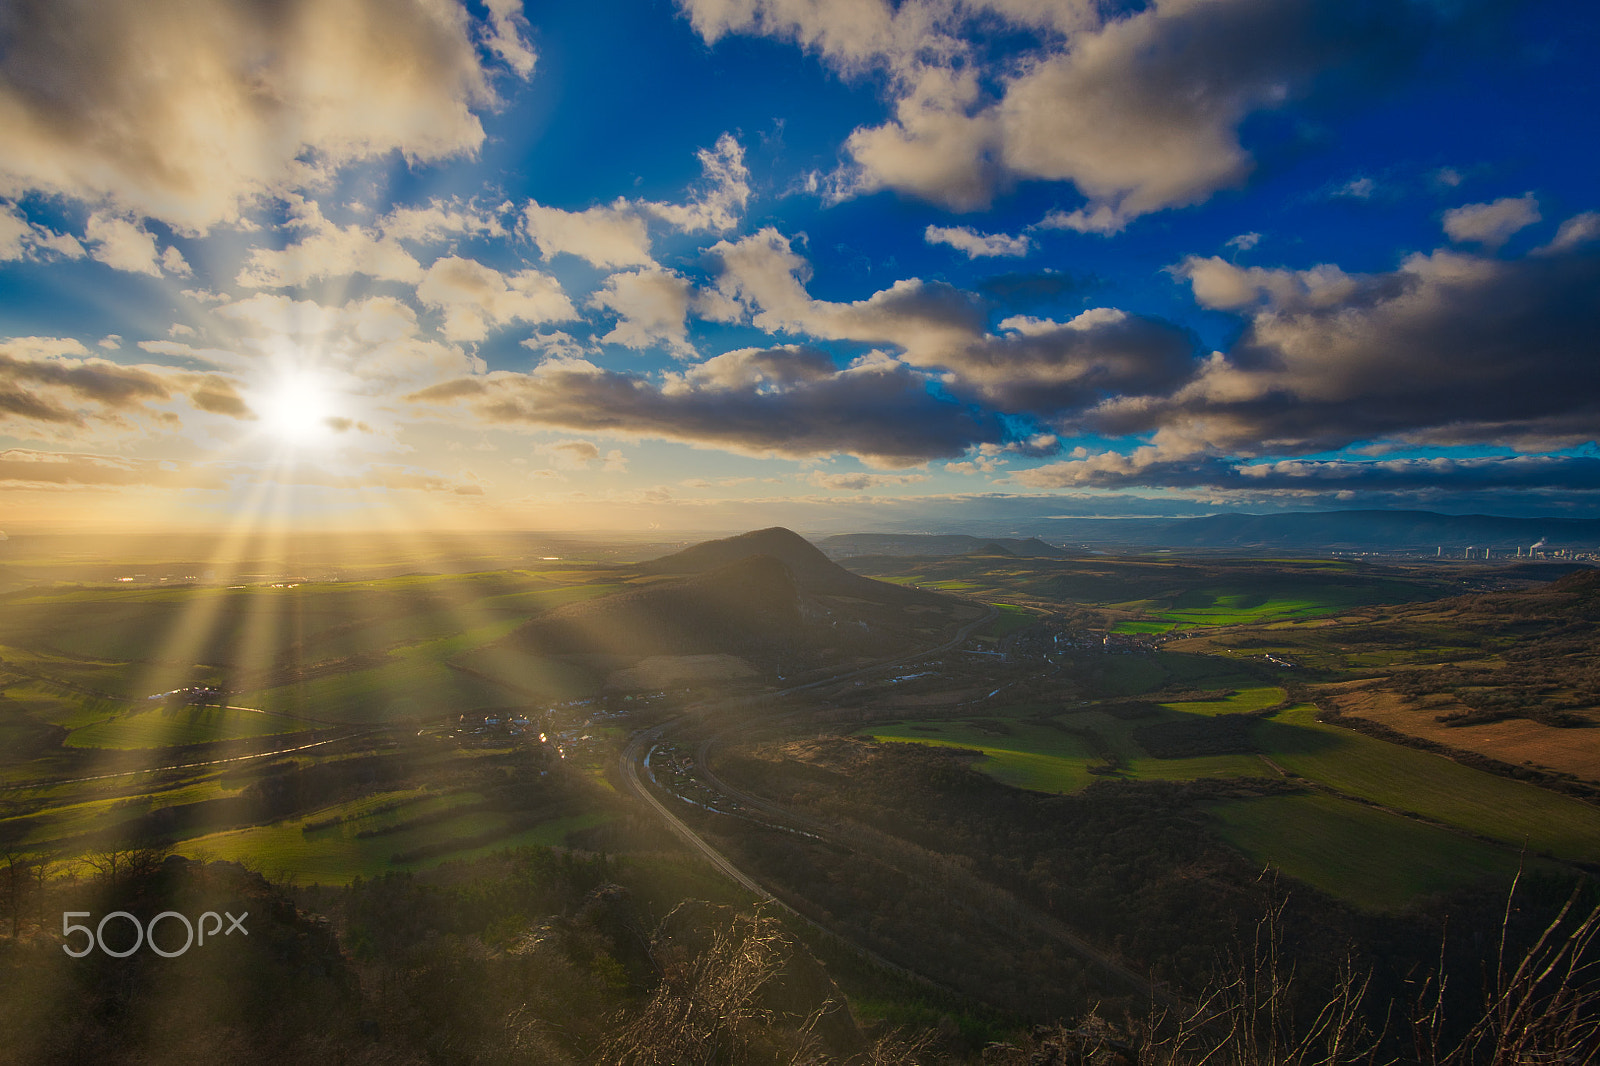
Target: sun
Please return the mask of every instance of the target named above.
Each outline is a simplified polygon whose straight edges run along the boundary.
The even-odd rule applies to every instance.
[[[254,405],[265,432],[290,445],[314,443],[332,432],[332,420],[338,417],[332,389],[326,379],[312,371],[294,370],[285,373],[263,388]]]

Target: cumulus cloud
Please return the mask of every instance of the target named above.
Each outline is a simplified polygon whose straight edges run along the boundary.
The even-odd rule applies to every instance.
[[[415,310],[395,297],[377,296],[331,305],[274,294],[260,293],[219,308],[217,315],[231,326],[231,342],[228,347],[207,349],[164,342],[141,342],[145,350],[211,363],[240,378],[261,381],[287,369],[314,369],[351,394],[382,396],[413,389],[484,368],[484,363],[455,346],[424,337]],[[313,353],[313,366],[302,366],[296,357],[285,353]]]
[[[648,221],[654,219],[684,233],[705,231],[722,232],[735,228],[750,198],[749,175],[741,145],[731,134],[723,133],[714,148],[698,151],[703,174],[702,181],[683,204],[622,199],[576,212],[532,202],[524,207],[520,222],[521,232],[538,246],[546,260],[563,253],[575,255],[600,268],[654,267]]]
[[[986,208],[1009,175],[1002,161],[1004,153],[1000,123],[991,111],[972,112],[983,96],[975,71],[932,67],[918,71],[896,105],[894,120],[881,126],[859,128],[848,137],[845,147],[854,160],[855,170],[835,179],[836,197],[888,188],[910,194],[960,212]]]
[[[169,273],[189,276],[192,272],[180,251],[170,245],[164,252],[159,250],[154,235],[136,222],[102,212],[96,212],[90,216],[86,224],[85,237],[91,244],[90,257],[117,270],[161,277],[164,269]]]
[[[613,343],[637,349],[663,344],[680,356],[692,354],[693,350],[688,343],[686,321],[691,302],[691,283],[673,271],[656,268],[611,275],[590,299],[590,306],[615,313],[619,316],[616,326],[601,339],[601,343]]]
[[[379,234],[357,224],[339,226],[326,219],[317,203],[297,199],[287,228],[303,234],[297,241],[283,248],[254,248],[236,278],[237,284],[255,288],[297,287],[315,279],[362,274],[376,279],[415,284],[423,278],[422,265],[389,234]]]
[[[1088,310],[1064,322],[1018,315],[1000,322],[1000,333],[977,340],[943,362],[956,373],[950,387],[1009,412],[1026,412],[1049,418],[1074,415],[1111,398],[1159,395],[1187,380],[1195,369],[1196,342],[1191,333],[1171,324],[1106,307]]]
[[[706,231],[725,232],[737,226],[751,195],[748,169],[744,161],[743,148],[731,134],[723,133],[713,148],[699,150],[697,155],[702,167],[702,183],[685,204],[646,203],[641,206],[677,230],[687,233]]]
[[[1520,448],[1568,446],[1593,439],[1600,416],[1600,373],[1591,354],[1600,318],[1592,293],[1600,289],[1600,257],[1592,247],[1505,261],[1444,250],[1410,256],[1393,273],[1351,276],[1330,266],[1304,271],[1241,269],[1217,260],[1191,259],[1180,267],[1204,305],[1246,310],[1248,327],[1227,353],[1213,353],[1191,380],[1166,397],[1128,397],[1106,402],[1091,418],[1102,432],[1156,432],[1154,440],[1168,455],[1201,452],[1265,455],[1323,450],[1384,437],[1441,444],[1496,443]]]
[[[417,289],[418,299],[444,313],[443,334],[450,340],[479,341],[486,337],[489,330],[516,321],[537,323],[571,320],[577,312],[554,276],[532,269],[506,275],[475,260],[453,256],[437,260],[429,269]]]
[[[1028,254],[1032,246],[1032,240],[1025,235],[1015,237],[1003,234],[984,235],[968,227],[942,227],[930,224],[924,231],[924,240],[930,244],[944,244],[963,252],[970,258],[989,257],[1022,257]]]
[[[530,202],[524,209],[521,221],[522,230],[539,248],[541,255],[547,260],[561,253],[573,254],[601,268],[654,265],[647,225],[635,206],[627,199],[620,199],[611,205],[594,207],[584,211],[567,211]]]
[[[865,300],[845,303],[812,300],[804,285],[810,274],[810,265],[792,249],[789,239],[769,227],[736,242],[719,242],[708,254],[721,265],[715,285],[720,292],[753,312],[752,323],[765,330],[803,333],[815,337],[896,344],[919,357],[931,358],[966,343],[983,332],[986,313],[981,301],[948,285],[907,278]]]
[[[1254,267],[1241,268],[1218,257],[1207,258],[1191,256],[1172,269],[1174,273],[1190,281],[1197,302],[1208,308],[1234,310],[1258,304],[1269,304],[1277,309],[1331,307],[1349,304],[1365,293],[1369,296],[1393,292],[1400,279],[1346,274],[1338,265],[1324,264],[1297,271]]]
[[[267,7],[238,0],[150,0],[136,5],[60,0],[50,3],[11,5],[1,18],[7,45],[0,61],[0,195],[36,190],[98,202],[194,231],[237,219],[254,199],[304,186],[341,165],[398,151],[410,159],[433,160],[475,151],[485,136],[474,109],[494,102],[487,69],[474,42],[474,22],[455,0],[289,0]],[[486,46],[520,74],[533,68],[512,3],[491,2]]]
[[[1143,448],[1128,454],[1110,452],[1087,455],[1013,474],[1015,481],[1033,488],[1121,489],[1133,486],[1184,489],[1206,489],[1313,496],[1337,493],[1506,490],[1535,491],[1555,490],[1589,492],[1600,490],[1600,458],[1540,455],[1500,457],[1369,460],[1284,460],[1272,462],[1242,463],[1215,457],[1192,459],[1162,458],[1155,448]]]
[[[780,234],[770,228],[735,243],[723,242],[711,250],[721,263],[717,284],[721,292],[752,310],[752,324],[770,331],[788,331],[813,337],[894,345],[902,350],[901,359],[917,367],[950,372],[949,387],[958,394],[1000,405],[1004,410],[1054,414],[1098,402],[1120,391],[1140,395],[1161,391],[1188,377],[1194,369],[1195,342],[1190,334],[1167,323],[1111,309],[1094,309],[1065,322],[1015,316],[1002,322],[998,333],[987,331],[988,307],[983,299],[945,284],[906,278],[864,300],[844,303],[813,300],[804,288],[810,267]]]
[[[1600,212],[1588,211],[1574,216],[1564,221],[1559,228],[1555,238],[1548,244],[1536,250],[1536,254],[1546,255],[1574,250],[1600,239]]]
[[[508,202],[488,209],[471,200],[433,198],[424,206],[412,205],[395,207],[378,222],[377,227],[386,238],[430,243],[453,237],[482,238],[502,238],[508,233],[500,217],[512,208]]]
[[[533,452],[547,458],[556,469],[576,470],[592,468],[596,463],[602,472],[613,473],[627,472],[627,461],[620,449],[611,449],[603,452],[600,446],[588,440],[564,440],[536,445]],[[551,476],[554,470],[534,472],[536,476]]]
[[[738,349],[715,356],[681,373],[667,376],[666,392],[686,392],[698,389],[770,392],[823,381],[836,376],[836,366],[826,354],[813,348],[793,345],[784,347]]]
[[[831,491],[862,491],[925,482],[929,476],[920,474],[905,474],[897,475],[860,472],[846,473],[830,473],[814,469],[806,478],[811,485]]]
[[[71,434],[93,429],[131,430],[136,419],[172,429],[177,419],[168,408],[171,401],[184,399],[197,409],[236,418],[252,418],[230,381],[214,374],[197,373],[158,366],[126,366],[90,355],[80,342],[69,339],[27,337],[0,342],[0,422],[10,436],[72,439]]]
[[[584,440],[566,440],[550,443],[536,445],[534,451],[538,454],[549,457],[556,466],[568,469],[583,469],[601,456],[600,448],[592,442]]]
[[[1515,233],[1541,220],[1537,199],[1531,192],[1519,197],[1506,197],[1492,202],[1466,205],[1446,211],[1443,217],[1443,228],[1452,241],[1480,243],[1491,249],[1499,248]]]
[[[565,331],[554,330],[546,333],[537,333],[523,340],[521,345],[545,356],[572,359],[580,359],[595,352],[595,347],[580,341]]]
[[[36,259],[44,255],[57,255],[67,258],[82,258],[86,253],[78,240],[71,235],[59,233],[32,222],[15,205],[0,203],[0,262]]]
[[[1073,182],[1089,202],[1083,208],[1051,214],[1046,225],[1094,233],[1115,233],[1132,218],[1160,209],[1197,203],[1246,179],[1254,163],[1239,139],[1240,125],[1253,113],[1281,108],[1337,75],[1345,88],[1382,83],[1411,66],[1447,15],[1430,6],[1366,0],[1160,0],[1134,8],[1086,3],[1043,5],[1020,0],[967,4],[912,0],[895,5],[847,0],[803,4],[788,0],[680,0],[696,30],[710,43],[731,32],[784,38],[823,56],[848,75],[876,68],[887,72],[895,109],[889,122],[855,130],[846,142],[854,167],[831,182],[840,195],[889,187],[961,211],[981,208],[1016,180],[1041,179]],[[973,46],[968,27],[997,22],[1032,31],[1022,52],[993,56]]]
[[[536,54],[527,41],[528,25],[523,9],[522,0],[484,0],[489,14],[489,23],[484,34],[487,47],[519,76],[526,79],[533,73],[537,60]]]
[[[242,482],[256,484],[263,482],[353,490],[369,489],[412,490],[467,495],[483,495],[481,485],[420,468],[390,464],[370,464],[348,472],[328,470],[304,463],[291,470],[280,464],[270,467],[231,462],[195,462],[141,459],[85,453],[53,452],[15,448],[0,452],[0,484],[9,489],[50,489],[144,487],[193,489],[221,491]]]
[[[870,360],[839,370],[823,371],[814,353],[776,348],[764,356],[749,351],[699,376],[693,370],[656,381],[644,375],[605,370],[583,361],[548,360],[529,373],[498,372],[446,382],[412,394],[412,402],[444,409],[465,408],[478,423],[539,426],[675,440],[750,454],[806,457],[846,453],[878,466],[901,467],[962,454],[976,441],[1002,439],[1003,428],[995,417],[931,395],[923,378],[893,361]]]

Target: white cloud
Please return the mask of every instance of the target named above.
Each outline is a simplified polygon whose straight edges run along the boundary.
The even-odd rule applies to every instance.
[[[236,278],[238,284],[255,288],[295,287],[316,279],[361,274],[377,279],[414,284],[423,278],[423,269],[416,259],[391,236],[377,234],[357,224],[340,227],[324,217],[318,204],[304,200],[295,202],[289,227],[304,234],[297,242],[280,249],[254,248]]]
[[[698,151],[704,179],[683,204],[622,199],[576,212],[531,202],[522,211],[520,230],[539,247],[541,256],[547,260],[562,253],[573,254],[600,268],[655,267],[648,224],[652,218],[684,233],[707,231],[721,232],[736,228],[751,195],[742,147],[732,135],[724,133],[713,148]]]
[[[925,482],[929,479],[927,475],[917,474],[907,474],[897,475],[860,472],[854,473],[829,473],[815,469],[806,478],[811,485],[831,491],[860,491]]]
[[[341,378],[352,391],[380,395],[402,388],[417,388],[449,376],[482,371],[483,363],[454,346],[421,337],[416,312],[404,302],[389,296],[370,297],[338,306],[259,292],[247,299],[223,306],[217,313],[231,324],[234,340],[231,349],[170,351],[219,365],[245,375],[259,373],[263,363],[282,359],[285,352],[314,353],[318,368]],[[147,342],[140,347],[160,351]]]
[[[691,304],[691,283],[671,270],[649,269],[610,275],[600,290],[589,299],[590,306],[616,313],[619,317],[618,324],[600,341],[640,349],[662,342],[679,355],[693,354],[687,339],[686,318]]]
[[[485,136],[474,110],[495,100],[473,38],[473,22],[456,0],[284,0],[268,8],[225,0],[146,0],[137,4],[59,0],[7,9],[6,46],[0,65],[0,196],[36,189],[115,207],[194,231],[237,220],[253,200],[306,185],[346,163],[399,152],[411,159],[432,160],[475,151]],[[531,69],[531,53],[521,44],[509,3],[495,0],[487,43],[516,71]]]
[[[1492,202],[1466,205],[1446,211],[1443,217],[1443,229],[1453,241],[1480,243],[1490,248],[1498,248],[1516,232],[1541,220],[1537,199],[1531,192],[1519,197],[1506,197]]]
[[[599,447],[592,442],[585,440],[565,440],[548,443],[538,444],[534,447],[535,453],[547,457],[555,468],[562,469],[585,469],[592,462],[600,458],[601,454]]]
[[[944,244],[963,252],[970,258],[989,257],[1022,257],[1027,255],[1033,245],[1031,239],[1025,235],[1015,237],[1004,234],[983,235],[968,227],[942,227],[930,224],[924,231],[924,240],[930,244]]]
[[[751,195],[748,169],[744,161],[743,148],[731,134],[722,133],[713,149],[702,149],[697,153],[703,172],[702,185],[686,204],[647,203],[642,206],[677,230],[687,233],[704,231],[725,232],[737,226]]]
[[[1102,235],[1114,235],[1126,227],[1132,216],[1119,208],[1106,204],[1097,204],[1067,212],[1058,210],[1050,212],[1032,227],[1038,229],[1062,229]]]
[[[962,212],[988,207],[1005,174],[999,163],[1001,133],[992,112],[971,113],[982,96],[974,71],[931,68],[918,72],[913,86],[896,104],[895,121],[876,127],[856,129],[845,143],[856,164],[855,174],[836,183],[842,195],[893,188]]]
[[[569,320],[578,316],[556,278],[534,269],[506,275],[475,260],[452,256],[435,261],[416,290],[419,300],[445,313],[443,332],[449,340],[476,341],[486,338],[489,329],[517,321],[538,323]]]
[[[385,237],[427,243],[437,242],[449,237],[504,237],[507,231],[499,216],[512,206],[508,203],[495,208],[485,208],[472,201],[463,201],[458,198],[443,200],[434,198],[425,206],[407,206],[394,208],[378,222],[376,227]]]
[[[191,274],[181,254],[169,246],[165,254],[158,250],[155,237],[141,226],[127,219],[98,211],[88,218],[84,237],[93,244],[90,254],[94,259],[117,270],[160,277],[164,265],[174,274]]]
[[[1536,250],[1536,254],[1546,255],[1573,250],[1600,238],[1600,212],[1588,211],[1574,216],[1564,221],[1559,228],[1555,238],[1548,244]]]
[[[576,255],[601,268],[654,265],[647,225],[634,205],[624,198],[612,204],[574,212],[530,202],[524,209],[521,223],[523,231],[539,248],[544,259],[548,260],[561,253]]]
[[[50,253],[69,258],[82,258],[86,253],[78,240],[69,234],[57,233],[45,227],[29,221],[15,205],[0,203],[0,262],[37,258],[42,253]]]
[[[1255,267],[1241,268],[1218,257],[1206,258],[1191,256],[1172,269],[1175,274],[1190,281],[1197,302],[1208,308],[1235,310],[1262,303],[1280,307],[1291,306],[1312,308],[1329,307],[1350,300],[1367,281],[1363,276],[1348,274],[1334,264],[1321,264],[1306,270],[1296,271]]]
[[[582,343],[571,335],[563,331],[533,334],[521,342],[522,346],[549,357],[572,359],[579,359],[594,352],[593,346]]]
[[[1225,246],[1242,251],[1249,251],[1258,246],[1264,236],[1260,233],[1253,231],[1237,235],[1225,242]]]
[[[845,143],[853,165],[816,185],[846,196],[888,187],[960,211],[980,209],[1018,180],[1071,181],[1089,201],[1080,209],[1053,215],[1054,227],[1112,234],[1143,213],[1202,202],[1218,190],[1242,185],[1254,163],[1239,141],[1239,128],[1252,113],[1277,109],[1310,90],[1326,71],[1339,70],[1344,79],[1379,84],[1415,60],[1435,27],[1452,16],[1426,5],[1382,6],[1351,12],[1347,0],[1154,0],[1147,4],[1045,3],[1038,0],[908,0],[894,5],[873,0],[680,0],[697,31],[710,43],[731,32],[784,38],[821,55],[849,77],[875,67],[886,70],[895,108],[888,122],[855,130]],[[990,57],[970,42],[992,36],[996,24],[1029,30],[1023,50]]]
[[[193,277],[193,271],[179,249],[174,246],[168,246],[163,252],[161,258],[161,266],[167,273],[179,276]]]
[[[1337,198],[1368,200],[1377,192],[1377,183],[1373,178],[1364,176],[1352,179],[1333,191],[1332,195]]]
[[[491,19],[485,37],[487,47],[523,79],[531,77],[538,57],[526,40],[528,24],[522,9],[522,0],[484,0]]]

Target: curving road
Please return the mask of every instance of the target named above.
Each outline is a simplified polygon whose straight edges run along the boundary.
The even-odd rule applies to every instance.
[[[771,902],[889,970],[942,988],[927,978],[894,963],[824,927],[785,904],[737,866],[668,808],[643,781],[639,772],[645,756],[684,722],[684,715],[634,734],[619,757],[618,770],[625,787],[656,813],[668,827],[717,870],[762,900]],[[1093,946],[1054,917],[986,883],[987,890],[1001,892],[1008,900],[1008,909],[1038,931],[1122,983],[1173,1009],[1184,1006],[1178,999],[1106,953]],[[707,784],[747,808],[831,839],[830,827],[815,819],[729,785],[710,768],[709,753],[721,736],[715,732],[702,740],[696,752],[696,766]],[[999,616],[992,606],[984,616],[962,628],[955,637],[937,647],[757,697],[727,701],[720,707],[729,708],[840,682],[950,650],[965,642],[974,632]]]

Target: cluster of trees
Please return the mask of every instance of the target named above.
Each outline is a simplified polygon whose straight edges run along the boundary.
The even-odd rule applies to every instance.
[[[1379,1032],[1385,1011],[1420,1002],[1416,980],[1433,965],[1450,975],[1443,1004],[1428,1016],[1440,1022],[1439,1045],[1460,1039],[1485,985],[1496,942],[1482,931],[1501,925],[1504,885],[1421,900],[1407,913],[1386,916],[1359,912],[1301,885],[1288,895],[1215,835],[1204,805],[1265,789],[1291,789],[1287,782],[1100,782],[1073,796],[1048,796],[1005,788],[975,770],[959,754],[920,745],[882,745],[841,737],[721,758],[723,776],[836,827],[867,827],[832,839],[847,846],[848,856],[776,834],[747,833],[730,842],[774,883],[827,912],[818,916],[892,958],[1029,1017],[1078,1016],[1098,1002],[1131,1011],[1149,1002],[1039,934],[1040,925],[1010,921],[1007,897],[1046,912],[1131,968],[1191,999],[1238,970],[1229,961],[1266,913],[1278,916],[1273,955],[1310,990],[1339,989],[1345,971],[1363,974],[1358,1021]],[[1509,955],[1533,943],[1566,889],[1552,883],[1527,886],[1505,929]],[[1287,1021],[1311,1027],[1325,1005],[1313,990]],[[1402,1034],[1394,1030],[1381,1050],[1394,1054]],[[920,850],[926,860],[914,864],[907,855]]]
[[[1010,1023],[977,1036],[946,1019],[920,1032],[859,1024],[828,972],[773,912],[685,901],[662,912],[662,878],[648,863],[549,849],[523,849],[421,875],[393,873],[347,886],[288,890],[232,863],[190,861],[149,848],[102,855],[78,876],[44,879],[32,889],[35,906],[0,939],[0,1063],[344,1062],[374,1066],[429,1063],[890,1066],[929,1064],[1149,1066],[1351,1066],[1405,1061],[1441,1066],[1592,1061],[1600,1052],[1600,989],[1594,980],[1596,920],[1573,898],[1551,923],[1552,898],[1537,885],[1516,897],[1458,901],[1457,913],[1492,916],[1476,944],[1460,933],[1438,961],[1449,982],[1421,976],[1390,989],[1370,953],[1338,951],[1307,927],[1331,922],[1342,935],[1359,930],[1346,916],[1288,902],[1260,885],[1261,910],[1234,900],[1232,936],[1208,939],[1219,948],[1201,978],[1163,1009],[1130,994],[1102,997],[1104,976],[1080,960],[1053,968],[1016,895],[992,884],[986,864],[857,823],[842,838],[864,874],[841,884],[836,918],[892,939],[919,922],[928,947],[911,961],[941,976],[968,969],[969,996],[1011,995]],[[158,913],[248,912],[248,937],[215,940],[172,959],[153,954],[64,956],[53,922],[64,911],[103,915],[115,909],[147,922]],[[1154,889],[1131,871],[1100,871],[1133,897],[1115,925],[1130,959]],[[1076,811],[1121,836],[1130,812],[1102,795]],[[916,910],[903,913],[873,897],[873,879],[883,873]],[[900,786],[923,781],[920,801],[943,775],[883,766]],[[1202,910],[1181,915],[1206,941]],[[1160,795],[1137,802],[1146,817],[1164,806]],[[1058,982],[1051,997],[1027,987],[1040,978]],[[812,874],[827,882],[848,869],[843,863]],[[1197,895],[1168,906],[1196,907]]]
[[[34,909],[0,941],[0,1063],[44,1064],[349,1062],[377,1066],[430,1063],[647,1064],[903,1062],[893,1043],[863,1033],[825,969],[768,914],[690,902],[654,914],[659,879],[648,867],[575,852],[526,847],[471,864],[451,864],[423,876],[393,873],[341,887],[289,890],[233,863],[198,862],[148,849],[40,883]],[[61,952],[59,914],[127,912],[143,924],[166,911],[194,917],[210,910],[244,915],[248,935],[216,938],[169,958],[144,948],[118,958],[98,949],[76,959]],[[177,948],[182,931],[162,930],[168,950]]]

